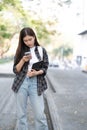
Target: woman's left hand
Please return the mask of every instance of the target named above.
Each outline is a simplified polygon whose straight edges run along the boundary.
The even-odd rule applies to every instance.
[[[43,70],[35,71],[37,70],[32,69],[32,70],[27,72],[27,76],[30,77],[37,76],[38,75],[42,75],[43,74]]]
[[[27,76],[31,77],[36,76],[38,75],[38,71],[37,71],[33,69],[32,70],[27,72]]]

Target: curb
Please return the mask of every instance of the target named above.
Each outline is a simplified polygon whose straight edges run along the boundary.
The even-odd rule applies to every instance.
[[[49,84],[51,90],[55,93],[56,93],[56,91],[53,85],[52,84],[52,83],[48,77],[48,76],[47,74],[46,78]]]
[[[58,110],[53,99],[52,95],[50,93],[52,92],[48,91],[50,92],[47,92],[46,97],[47,102],[50,115],[53,128],[53,130],[61,130],[60,124],[60,120],[58,114]]]
[[[4,78],[2,77],[7,78],[14,78],[15,76],[15,74],[11,73],[0,73],[0,77]]]
[[[47,74],[46,79],[47,79],[48,89],[46,93],[45,94],[46,98],[49,111],[52,124],[53,130],[62,130],[61,125],[60,126],[61,122],[58,114],[58,109],[55,103],[54,98],[54,97],[56,93],[55,87],[53,86],[51,81],[48,76]]]

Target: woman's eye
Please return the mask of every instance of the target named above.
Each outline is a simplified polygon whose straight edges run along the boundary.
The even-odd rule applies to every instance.
[[[27,42],[33,40],[31,39],[27,39],[29,40],[24,40],[24,42]]]

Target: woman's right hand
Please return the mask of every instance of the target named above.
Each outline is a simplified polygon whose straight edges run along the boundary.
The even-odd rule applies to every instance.
[[[18,71],[19,73],[22,67],[23,67],[24,63],[29,61],[32,57],[31,55],[27,55],[27,56],[24,55],[20,61],[16,66],[17,73]]]
[[[23,61],[25,62],[29,61],[32,57],[31,55],[26,55],[25,57],[25,54],[22,58]]]

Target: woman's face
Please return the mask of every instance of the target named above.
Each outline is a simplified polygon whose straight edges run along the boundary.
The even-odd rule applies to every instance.
[[[23,38],[23,40],[26,45],[27,46],[31,48],[35,46],[34,45],[35,37],[27,35]]]

